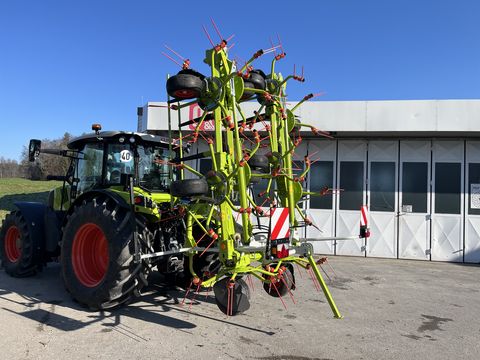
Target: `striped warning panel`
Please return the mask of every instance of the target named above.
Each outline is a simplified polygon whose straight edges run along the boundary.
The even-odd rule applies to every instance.
[[[274,208],[271,214],[271,240],[275,240],[280,239],[289,238],[290,234],[289,221],[289,208]]]
[[[368,212],[367,207],[368,206],[364,205],[362,206],[361,207],[361,214],[360,225],[363,226],[368,226],[368,220],[367,216]]]

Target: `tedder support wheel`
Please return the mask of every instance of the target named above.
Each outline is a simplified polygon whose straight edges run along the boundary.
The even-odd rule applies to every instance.
[[[144,242],[151,240],[151,233],[140,219],[134,219],[135,215],[128,209],[120,206],[112,199],[105,195],[86,200],[76,206],[68,217],[63,233],[61,259],[63,276],[66,287],[76,301],[94,310],[110,308],[128,301],[136,289],[140,289],[143,285],[142,279],[145,269],[142,263],[134,263],[134,256],[135,249],[133,227],[135,222],[140,240]]]
[[[249,91],[244,91],[242,95],[240,100],[246,100],[251,98],[256,93]],[[248,80],[244,80],[244,90],[245,88],[249,88],[251,89],[255,88],[254,84]]]
[[[295,289],[294,276],[291,270],[287,266],[284,271],[281,279],[276,279],[269,283],[264,283],[263,285],[264,289],[270,296],[275,297],[283,296],[287,295],[289,291]]]
[[[207,195],[209,192],[209,185],[205,179],[186,179],[184,180],[178,180],[171,183],[170,189],[171,195],[178,197],[186,197]]]
[[[168,79],[166,84],[167,92],[171,97],[178,99],[191,99],[200,97],[201,94],[204,87],[203,75],[195,71],[187,69],[188,70],[181,70],[178,74],[173,76]]]
[[[253,169],[257,170],[261,170],[265,173],[269,173],[270,165],[268,157],[265,155],[258,154],[254,154],[248,161],[249,166]]]
[[[233,316],[247,311],[250,307],[250,296],[251,298],[250,290],[246,282],[241,278],[236,279],[235,281],[231,281],[229,277],[225,277],[218,282],[217,281],[213,287],[216,303],[219,309],[226,315]]]
[[[29,276],[34,274],[41,268],[41,249],[29,232],[27,223],[21,211],[17,210],[7,215],[3,223],[0,234],[0,252],[2,264],[8,274],[12,276],[19,277]]]
[[[256,89],[265,90],[266,88],[266,77],[265,73],[261,70],[260,69],[256,69],[251,71],[249,77],[247,81],[251,82],[254,86]]]

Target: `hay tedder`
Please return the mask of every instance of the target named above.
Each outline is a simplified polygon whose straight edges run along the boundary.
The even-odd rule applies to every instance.
[[[77,301],[93,309],[105,309],[124,303],[148,284],[149,276],[153,271],[185,280],[187,296],[204,288],[212,288],[218,308],[228,316],[247,311],[250,305],[250,287],[254,278],[260,280],[268,294],[281,300],[295,289],[295,269],[303,268],[310,272],[315,284],[322,289],[336,319],[341,317],[319,269],[320,260],[314,260],[312,243],[298,235],[303,227],[315,226],[299,205],[307,196],[320,196],[332,190],[326,188],[323,194],[308,193],[302,187],[312,162],[307,155],[300,170],[295,167],[293,157],[302,140],[300,131],[306,128],[318,136],[331,136],[299,120],[294,111],[315,95],[309,94],[291,108],[287,107],[285,91],[289,80],[304,82],[303,75],[282,76],[274,67],[285,55],[280,44],[266,50],[259,50],[241,66],[228,58],[228,46],[215,25],[220,41],[206,51],[205,62],[212,69],[208,77],[191,69],[189,59],[181,58],[181,71],[167,79],[169,137],[117,131],[104,132],[98,124],[92,127],[94,132],[72,140],[66,150],[41,149],[41,141],[31,140],[29,148],[30,160],[34,161],[41,152],[69,157],[71,161],[67,175],[49,177],[63,182],[63,186],[50,192],[48,204],[17,202],[17,209],[6,217],[0,233],[0,251],[2,263],[8,273],[14,276],[32,275],[49,261],[59,258],[66,287]],[[256,59],[269,53],[274,54],[268,74],[252,66]],[[202,111],[199,117],[182,122],[180,111],[196,103]],[[209,159],[210,169],[201,173],[188,164],[195,159]],[[252,114],[243,113],[241,102],[258,101],[258,109]],[[209,150],[192,155],[188,153],[191,144],[201,144]],[[368,230],[364,221],[359,237],[368,237]],[[176,111],[179,130],[171,130]],[[259,194],[253,191],[260,182],[266,186]],[[211,131],[204,130],[207,122],[211,125]]]

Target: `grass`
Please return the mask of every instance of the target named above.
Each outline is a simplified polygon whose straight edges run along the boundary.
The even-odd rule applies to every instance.
[[[17,178],[8,178],[4,179],[0,179],[0,225],[6,214],[15,209],[14,201],[23,201],[46,202],[48,197],[48,192],[52,189],[62,184],[61,182],[55,181],[34,181]]]

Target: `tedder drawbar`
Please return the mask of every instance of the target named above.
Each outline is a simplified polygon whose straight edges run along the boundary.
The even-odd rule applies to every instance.
[[[307,196],[319,196],[333,189],[326,188],[322,194],[307,192],[302,187],[311,165],[310,157],[304,156],[302,169],[295,168],[293,158],[302,140],[301,130],[307,128],[316,135],[330,137],[328,133],[300,121],[294,111],[315,95],[309,94],[290,109],[286,102],[286,84],[292,80],[303,82],[305,77],[295,74],[284,77],[275,70],[276,63],[286,55],[280,45],[258,51],[242,66],[229,59],[227,41],[222,38],[216,46],[209,37],[212,47],[206,51],[205,62],[212,69],[208,77],[189,68],[190,60],[182,58],[182,70],[167,79],[169,139],[147,134],[117,131],[101,131],[99,124],[92,127],[93,133],[73,139],[66,150],[42,149],[40,140],[30,140],[29,159],[34,162],[41,152],[70,157],[70,167],[65,175],[49,177],[63,182],[63,186],[51,191],[47,204],[19,202],[16,210],[6,216],[0,234],[0,253],[3,266],[11,276],[27,276],[33,274],[49,261],[60,258],[65,285],[75,300],[93,309],[107,309],[126,302],[148,284],[149,275],[154,271],[188,280],[186,294],[212,288],[218,308],[229,316],[246,311],[250,305],[250,285],[253,277],[259,279],[268,294],[281,299],[295,289],[294,268],[306,268],[322,290],[336,318],[342,317],[319,270],[322,259],[315,261],[312,243],[298,235],[300,228],[314,225],[299,205]],[[196,103],[203,111],[199,117],[181,122],[180,110]],[[255,60],[268,53],[274,54],[268,74],[252,66]],[[188,165],[189,160],[210,159],[211,168],[201,173]],[[245,114],[240,103],[258,100],[258,109],[252,114]],[[200,142],[209,149],[195,155],[188,155],[189,146]],[[362,216],[360,237],[369,237],[366,216]],[[178,133],[171,130],[175,110],[178,118]],[[258,194],[255,190],[260,181],[267,186]],[[212,125],[211,131],[204,131],[206,122]],[[188,125],[192,131],[182,130]]]

